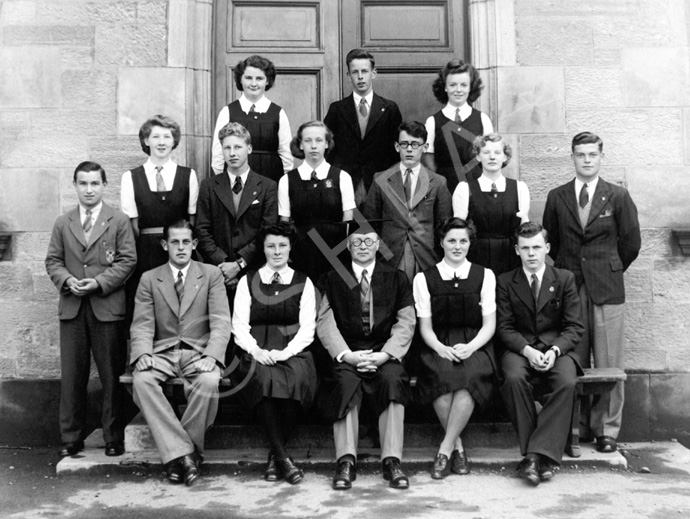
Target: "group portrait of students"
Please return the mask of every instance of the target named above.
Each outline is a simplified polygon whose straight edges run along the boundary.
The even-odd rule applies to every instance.
[[[345,59],[353,94],[331,104],[324,121],[304,121],[293,138],[287,113],[265,96],[277,80],[274,64],[262,56],[250,56],[236,65],[233,76],[241,97],[220,110],[213,134],[211,165],[215,174],[199,182],[194,169],[173,163],[170,156],[182,139],[179,125],[163,114],[143,122],[138,136],[148,161],[122,174],[119,211],[101,201],[108,180],[101,165],[87,161],[76,166],[73,179],[80,204],[54,223],[45,268],[59,291],[60,346],[62,375],[60,408],[61,456],[75,455],[85,447],[87,385],[92,353],[103,385],[102,423],[106,456],[124,455],[125,393],[117,378],[129,368],[133,375],[133,399],[149,425],[170,482],[193,485],[204,459],[204,437],[218,411],[220,378],[229,377],[233,390],[263,425],[269,446],[264,479],[298,484],[306,476],[288,450],[299,420],[309,413],[334,426],[335,464],[332,488],[347,491],[356,479],[360,411],[374,417],[378,427],[383,477],[393,489],[408,489],[410,482],[402,466],[405,408],[412,401],[432,406],[445,433],[429,469],[434,480],[471,472],[461,435],[475,408],[489,408],[500,394],[517,434],[522,457],[517,474],[533,486],[554,477],[567,447],[578,377],[587,366],[624,368],[624,273],[640,252],[640,232],[636,207],[626,189],[599,177],[604,141],[586,130],[572,138],[573,180],[548,192],[542,224],[530,221],[530,193],[526,183],[502,175],[513,151],[486,114],[472,108],[483,86],[474,66],[456,58],[443,65],[431,87],[442,107],[424,122],[404,120],[396,103],[373,92],[377,66],[370,52],[354,48]],[[594,441],[599,452],[615,452],[623,405],[623,382],[611,392],[585,403],[580,423],[581,437]],[[173,377],[183,378],[187,405],[179,418],[161,386]],[[536,410],[534,384],[542,388],[541,411]]]

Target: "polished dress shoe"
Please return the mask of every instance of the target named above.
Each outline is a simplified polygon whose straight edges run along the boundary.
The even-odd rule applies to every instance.
[[[538,473],[540,481],[547,481],[553,478],[557,470],[558,465],[548,457],[541,456]]]
[[[184,481],[187,486],[192,486],[199,477],[199,469],[197,463],[193,454],[183,456],[182,459],[181,464],[184,471]]]
[[[268,459],[264,475],[265,481],[274,482],[279,480],[283,477],[278,467],[276,458],[271,450],[268,455]]]
[[[615,439],[609,436],[598,436],[596,439],[596,450],[603,453],[611,453],[617,451],[617,444]]]
[[[277,464],[280,470],[284,476],[287,482],[293,485],[300,483],[304,478],[304,473],[300,468],[296,466],[292,458],[289,457],[284,459],[280,459],[276,458]]]
[[[123,442],[107,442],[105,448],[105,455],[111,457],[120,456],[124,454],[125,450]]]
[[[184,469],[182,465],[182,458],[175,458],[165,464],[166,475],[169,481],[173,483],[181,483],[184,478]]]
[[[470,473],[470,468],[468,460],[464,451],[461,452],[457,449],[452,451],[450,461],[450,468],[453,473],[460,475],[465,475]]]
[[[337,464],[336,471],[332,483],[332,488],[336,490],[346,490],[352,488],[352,481],[356,481],[356,469],[354,461],[347,459],[342,459]]]
[[[72,456],[84,449],[84,445],[83,441],[77,441],[75,442],[68,442],[64,443],[60,451],[59,450],[59,455],[62,457]]]
[[[383,480],[389,481],[389,485],[391,488],[403,490],[409,488],[409,479],[403,471],[401,467],[400,462],[397,458],[386,458],[383,462]]]
[[[450,465],[448,457],[444,454],[438,453],[434,459],[433,466],[431,472],[431,478],[437,480],[446,478],[450,473]]]
[[[539,473],[540,469],[539,458],[533,454],[527,454],[518,466],[518,475],[532,485],[535,486],[539,485],[540,481]]]

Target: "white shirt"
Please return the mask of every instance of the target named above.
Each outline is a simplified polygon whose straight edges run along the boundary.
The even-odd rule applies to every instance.
[[[131,170],[124,173],[121,179],[120,194],[120,209],[130,218],[137,218],[139,215],[135,199]],[[189,191],[188,214],[192,215],[196,213],[196,207],[199,189],[197,175],[192,168],[189,181]],[[177,164],[170,159],[163,167],[161,173],[167,190],[171,190],[173,186],[177,168]],[[156,171],[154,163],[149,158],[143,165],[145,174],[149,187],[152,192],[157,192]]]
[[[230,182],[230,187],[232,188],[233,187],[237,177],[239,176],[241,179],[242,185],[242,189],[244,189],[246,184],[247,179],[250,169],[247,165],[246,168],[244,172],[239,175],[236,175],[232,173],[228,170],[227,174],[229,178]],[[240,193],[241,195],[241,190]]]
[[[422,273],[417,273],[413,281],[413,291],[415,302],[415,306],[418,318],[432,318],[431,297],[426,281],[426,276]],[[482,308],[482,315],[485,316],[496,312],[496,301],[495,297],[496,287],[496,280],[495,276],[491,270],[484,268],[484,277],[480,293],[480,304]],[[442,279],[445,280],[451,280],[455,277],[462,279],[467,279],[469,274],[472,263],[466,260],[457,269],[453,269],[444,259],[436,265]]]
[[[92,232],[98,219],[101,210],[104,202],[100,201],[95,207],[91,208],[91,216],[90,214],[91,222],[91,226]],[[79,207],[80,221],[83,229],[83,227],[87,217],[86,214],[87,209],[80,204],[79,203]]]
[[[342,201],[342,211],[345,212],[356,208],[353,185],[350,175],[341,169],[339,185]],[[289,193],[289,181],[287,175],[283,175],[280,179],[278,185],[278,208],[279,216],[284,217],[291,217],[291,211]],[[318,180],[326,179],[331,166],[328,162],[324,161],[314,170],[304,161],[297,169],[301,179],[306,180],[310,180],[312,171],[316,171]]]
[[[182,272],[182,278],[183,286],[186,281],[187,273],[191,264],[191,262],[187,264],[184,268],[180,269],[174,266],[173,266],[169,261],[168,264],[172,272],[173,280],[176,282],[178,278],[178,272]]]
[[[454,192],[452,197],[453,211],[454,216],[466,220],[468,216],[470,192],[468,183],[464,181],[459,183]],[[525,182],[518,180],[517,183],[518,208],[517,216],[521,219],[521,223],[529,222],[530,199],[529,190]],[[490,192],[492,180],[483,174],[477,179],[482,192]],[[505,192],[506,188],[506,178],[502,175],[495,181],[496,187],[498,192]]]
[[[535,273],[539,282],[540,290],[541,288],[543,283],[542,282],[545,271],[546,264],[543,264],[540,269],[536,272]],[[523,271],[531,288],[532,281],[532,277],[533,273],[529,271],[523,266]]]
[[[251,301],[246,275],[238,281],[234,302],[234,307],[232,321],[232,328],[236,344],[244,350],[250,353],[254,348],[259,349],[259,345],[251,333],[250,319]],[[316,325],[316,313],[315,292],[313,284],[308,277],[301,294],[299,316],[299,329],[285,349],[293,355],[298,354],[313,342]],[[270,284],[276,271],[265,265],[257,271],[263,283]],[[278,272],[284,285],[291,283],[294,275],[294,270],[286,266]]]
[[[290,142],[292,138],[290,124],[284,109],[280,109],[279,116],[278,143],[278,153],[283,164],[284,171],[286,172],[293,169],[293,159],[290,149]],[[222,150],[222,146],[218,138],[219,132],[224,126],[230,122],[230,117],[228,108],[226,104],[221,110],[218,116],[213,134],[212,149],[212,168],[216,174],[221,173],[224,167],[224,162]],[[248,114],[252,104],[255,104],[255,112],[262,113],[268,112],[271,102],[268,98],[264,96],[255,103],[250,102],[243,93],[239,100],[242,111]]]
[[[373,90],[364,97],[367,106],[368,114],[369,115],[371,114],[371,110],[373,98]],[[353,91],[353,100],[355,104],[355,108],[359,114],[359,107],[362,97]]]
[[[591,202],[599,180],[598,174],[595,178],[587,182],[586,181],[590,202]],[[575,189],[576,199],[579,203],[579,198],[582,188],[585,183],[580,180],[579,178],[575,177]]]
[[[428,135],[427,144],[428,142],[428,147],[426,153],[434,153],[435,131],[436,130],[434,117],[433,115],[428,117],[425,123]],[[485,113],[480,112],[484,133],[484,135],[491,133],[493,133],[493,126],[489,117]],[[455,120],[456,107],[448,103],[441,111],[445,116],[451,120]],[[461,121],[465,120],[472,114],[472,107],[467,103],[459,107]]]

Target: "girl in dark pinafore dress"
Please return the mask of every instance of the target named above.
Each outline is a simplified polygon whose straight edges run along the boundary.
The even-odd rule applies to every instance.
[[[422,159],[425,166],[446,178],[449,190],[452,194],[459,182],[466,179],[479,176],[480,170],[478,166],[471,164],[473,158],[472,149],[472,142],[478,136],[493,132],[493,127],[489,116],[469,106],[480,97],[482,81],[476,69],[470,64],[454,58],[440,71],[432,86],[433,93],[437,100],[446,106],[427,119],[425,124],[428,134],[428,148]]]
[[[485,406],[490,400],[494,390],[495,370],[492,340],[496,325],[495,277],[491,271],[466,260],[467,253],[473,240],[474,229],[466,221],[451,217],[439,226],[438,233],[445,258],[434,267],[414,277],[413,289],[420,331],[424,344],[421,351],[419,375],[417,385],[421,402],[433,402],[434,409],[445,431],[445,435],[435,459],[431,473],[433,479],[444,479],[451,471],[457,474],[467,474],[470,470],[460,436],[476,405]]]
[[[305,160],[298,168],[294,169],[281,179],[278,187],[279,215],[283,221],[293,220],[298,232],[297,240],[291,257],[293,267],[307,274],[315,284],[320,276],[333,268],[322,250],[308,233],[313,228],[325,243],[328,249],[332,249],[346,238],[345,228],[342,222],[351,220],[356,206],[352,181],[349,174],[331,165],[323,159],[327,149],[333,146],[333,138],[330,131],[321,121],[311,121],[301,125],[291,145],[293,156]]]
[[[233,332],[236,345],[240,348],[239,365],[230,375],[234,387],[240,389],[240,396],[249,407],[255,410],[266,431],[271,448],[264,477],[269,482],[284,478],[291,484],[299,483],[304,476],[287,452],[286,445],[293,432],[301,409],[308,409],[313,400],[316,388],[316,371],[311,353],[305,349],[313,343],[316,317],[315,289],[306,274],[291,269],[287,264],[296,233],[294,227],[284,221],[261,228],[257,236],[257,242],[262,244],[267,263],[257,271],[250,271],[239,281],[234,301]]]
[[[271,61],[255,54],[238,63],[234,70],[234,78],[237,89],[242,92],[242,96],[222,109],[217,117],[212,148],[212,167],[216,174],[221,173],[224,168],[224,164],[221,144],[217,137],[220,129],[230,122],[239,123],[247,129],[251,136],[252,153],[249,157],[249,165],[252,170],[277,182],[288,171],[293,168],[293,160],[290,151],[291,131],[287,115],[283,109],[265,97],[265,93],[274,85],[276,73],[275,68]]]
[[[520,260],[514,249],[514,234],[520,224],[528,221],[530,205],[530,197],[527,185],[522,181],[506,178],[501,171],[509,162],[512,155],[512,149],[501,135],[494,133],[478,137],[473,144],[474,152],[482,168],[482,173],[479,178],[460,183],[453,194],[453,216],[473,222],[477,236],[468,255],[468,260],[492,270],[496,276],[514,269],[520,265]]]

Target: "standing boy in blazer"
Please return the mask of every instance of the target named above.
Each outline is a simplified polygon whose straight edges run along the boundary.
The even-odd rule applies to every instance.
[[[400,110],[395,102],[379,96],[373,92],[373,82],[377,74],[373,55],[362,49],[353,49],[346,55],[346,65],[353,90],[352,94],[331,104],[324,121],[333,134],[335,145],[330,151],[327,157],[329,163],[347,172],[351,175],[355,193],[355,200],[358,206],[362,203],[373,180],[374,173],[385,170],[399,159],[393,145],[398,136],[398,128],[402,120]]]
[[[441,220],[452,216],[452,201],[445,178],[425,168],[420,162],[422,156],[426,149],[427,130],[420,121],[402,122],[399,128],[399,136],[394,145],[401,161],[384,172],[377,173],[362,207],[362,213],[366,219],[383,219],[381,238],[393,254],[390,264],[405,272],[411,284],[416,273],[429,269],[439,261],[439,256],[436,250],[435,227]]]
[[[191,224],[184,219],[165,228],[161,244],[169,257],[168,263],[144,273],[136,293],[134,317],[130,331],[131,341],[130,364],[133,368],[133,396],[149,426],[165,466],[168,479],[175,484],[183,481],[190,487],[198,477],[204,449],[204,436],[207,429],[214,421],[218,407],[218,387],[226,349],[231,334],[230,313],[221,272],[218,268],[191,260],[191,255],[197,244]],[[186,409],[181,419],[177,418],[161,387],[166,380],[180,376],[185,378]]]
[[[521,453],[524,457],[518,467],[518,475],[533,485],[552,478],[562,458],[570,429],[572,410],[576,393],[577,376],[582,373],[574,349],[581,339],[584,329],[579,318],[579,302],[574,276],[571,272],[546,265],[545,258],[549,250],[548,233],[538,223],[526,222],[519,227],[516,234],[516,251],[522,262],[521,266],[498,277],[497,286],[497,334],[506,350],[501,360],[504,381],[501,392],[513,424],[518,434]],[[537,414],[532,387],[536,382],[547,387],[541,411]]]
[[[572,157],[576,172],[576,179],[549,191],[542,223],[551,235],[551,255],[556,267],[567,269],[575,274],[581,305],[581,317],[586,330],[578,353],[583,366],[589,367],[592,353],[595,368],[612,367],[624,369],[624,304],[625,300],[624,273],[640,252],[641,240],[637,209],[626,189],[601,179],[599,173],[603,152],[603,140],[591,132],[581,132],[574,137],[572,143]],[[616,440],[621,426],[624,401],[624,382],[617,382],[612,392],[593,398],[590,419],[590,427],[600,452],[614,452],[617,448]],[[589,436],[586,431],[581,431],[583,437]]]
[[[278,216],[277,183],[249,169],[248,158],[252,151],[250,133],[239,123],[229,123],[218,132],[226,165],[223,172],[202,181],[197,206],[197,219],[198,249],[206,263],[216,265],[222,270],[231,309],[237,282],[248,268],[258,268],[263,262],[263,251],[256,250],[255,237],[260,227],[277,222]]]
[[[60,294],[58,313],[60,321],[61,391],[60,409],[61,456],[72,456],[83,449],[86,432],[87,389],[92,351],[103,389],[102,418],[103,437],[106,443],[105,455],[118,456],[124,453],[123,393],[117,377],[125,370],[126,346],[123,325],[125,314],[125,283],[137,263],[134,235],[128,217],[102,202],[103,191],[107,183],[104,169],[98,163],[86,161],[79,164],[74,172],[73,180],[79,202],[78,207],[58,217],[53,228],[45,263],[47,272]]]

